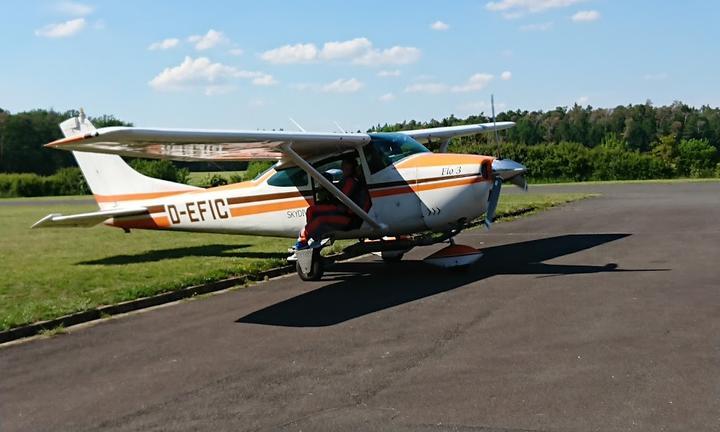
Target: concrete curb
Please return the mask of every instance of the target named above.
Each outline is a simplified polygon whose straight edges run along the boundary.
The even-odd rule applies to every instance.
[[[36,335],[45,330],[50,330],[61,326],[67,327],[96,320],[108,316],[116,315],[164,304],[199,295],[219,291],[251,281],[258,281],[283,275],[293,272],[295,268],[293,264],[264,271],[257,274],[234,277],[204,284],[187,287],[177,290],[106,306],[102,306],[85,311],[71,314],[14,328],[0,332],[0,344]]]

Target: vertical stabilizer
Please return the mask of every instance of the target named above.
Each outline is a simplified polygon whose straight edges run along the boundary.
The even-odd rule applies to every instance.
[[[73,154],[100,208],[105,209],[127,206],[150,199],[175,193],[181,193],[201,189],[193,186],[147,177],[131,168],[120,156],[116,155],[74,151]],[[62,122],[60,127],[65,137],[89,134],[93,133],[96,129],[81,110],[80,115]]]

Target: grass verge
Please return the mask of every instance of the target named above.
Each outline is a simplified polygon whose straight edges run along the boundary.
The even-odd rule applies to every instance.
[[[102,226],[86,229],[28,229],[34,222],[49,213],[76,213],[95,210],[94,205],[66,203],[67,197],[46,197],[45,201],[59,204],[0,206],[0,254],[3,258],[0,262],[0,331],[11,328],[72,313],[234,276],[251,275],[285,264],[286,250],[293,242],[289,239],[247,236],[153,231],[135,231],[126,235],[120,230]],[[551,194],[502,195],[497,214],[500,219],[534,212],[589,196],[575,193]]]

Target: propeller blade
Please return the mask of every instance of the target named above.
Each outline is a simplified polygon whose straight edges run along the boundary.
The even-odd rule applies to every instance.
[[[489,229],[492,224],[494,220],[503,181],[501,177],[496,177],[491,191],[488,200],[488,205],[486,213],[485,222],[484,222],[487,229]]]
[[[528,185],[527,180],[524,174],[516,176],[509,180],[509,182],[522,189],[523,189],[526,193],[528,189]]]

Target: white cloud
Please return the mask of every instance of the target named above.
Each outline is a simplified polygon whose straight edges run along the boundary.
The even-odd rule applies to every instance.
[[[545,31],[549,30],[554,26],[553,22],[544,22],[546,23],[529,24],[521,26],[519,30],[527,32],[532,31]]]
[[[400,65],[413,63],[419,60],[421,56],[421,51],[415,47],[394,46],[390,48],[382,50],[373,49],[369,51],[361,57],[355,59],[353,63],[371,66],[375,65],[392,64]]]
[[[277,81],[271,75],[267,74],[264,74],[253,79],[252,82],[254,85],[261,86],[271,86],[277,84]]]
[[[224,43],[228,41],[222,32],[217,31],[211,28],[205,35],[193,35],[188,37],[188,41],[194,44],[196,49],[200,51],[209,49],[214,47],[219,44]]]
[[[469,78],[466,83],[458,86],[454,86],[450,89],[454,92],[469,92],[482,90],[484,88],[494,79],[493,75],[484,73],[476,73]]]
[[[449,29],[450,27],[447,23],[438,20],[431,24],[430,27],[432,30],[441,31],[445,31]]]
[[[68,1],[62,1],[56,5],[56,10],[64,14],[74,16],[85,16],[90,14],[94,11],[94,7],[92,6],[76,2]]]
[[[167,38],[153,43],[148,46],[148,50],[166,50],[178,46],[180,41],[176,38]]]
[[[468,79],[465,83],[451,86],[443,83],[435,82],[417,82],[406,87],[404,92],[411,93],[419,93],[434,94],[447,93],[448,91],[457,93],[472,92],[482,90],[494,79],[493,75],[485,73],[477,73],[468,78]]]
[[[581,96],[577,99],[576,103],[579,105],[587,105],[589,101],[589,97],[587,96]]]
[[[235,56],[239,56],[243,54],[244,54],[244,50],[240,48],[233,48],[228,51],[228,54]]]
[[[204,93],[207,96],[221,95],[230,93],[236,90],[237,86],[227,84],[229,85],[210,85],[205,88]]]
[[[664,72],[659,72],[661,73],[650,73],[643,76],[644,81],[645,80],[652,81],[658,81],[667,79],[669,76],[668,74]]]
[[[400,70],[394,69],[396,70],[382,70],[377,73],[378,78],[379,77],[397,77],[401,75],[401,74]]]
[[[320,50],[314,43],[286,45],[263,52],[260,56],[264,61],[277,64],[289,64],[319,61],[349,60],[356,64],[371,66],[387,64],[407,64],[417,61],[421,54],[419,48],[396,46],[382,50],[374,48],[371,41],[363,37],[344,41],[326,42]]]
[[[178,66],[166,68],[151,80],[148,84],[153,88],[160,91],[176,91],[201,89],[208,95],[213,95],[226,93],[236,89],[235,82],[239,79],[250,79],[256,85],[271,85],[276,83],[272,76],[261,72],[241,70],[232,66],[211,62],[207,57],[200,57],[196,59],[185,57],[184,61]]]
[[[364,85],[363,83],[354,78],[348,79],[339,79],[330,83],[323,85],[321,89],[323,92],[336,93],[353,93],[359,91]]]
[[[386,93],[379,97],[379,100],[382,102],[390,102],[395,100],[396,98],[396,96],[392,93]]]
[[[59,38],[71,36],[79,32],[86,27],[86,20],[83,18],[78,18],[60,23],[50,24],[43,27],[35,31],[36,36],[54,38]]]
[[[291,88],[300,91],[310,91],[332,93],[353,93],[358,91],[364,87],[364,83],[354,78],[348,79],[338,79],[332,82],[324,84],[312,83],[299,83],[290,85]]]
[[[447,92],[449,88],[446,84],[431,82],[422,82],[409,85],[405,88],[405,92],[410,93],[419,93],[436,94],[443,93]]]
[[[500,0],[498,1],[489,1],[485,6],[487,10],[494,12],[501,12],[505,18],[517,18],[528,13],[536,13],[545,11],[549,9],[568,7],[581,2],[585,0]]]
[[[367,38],[361,37],[363,38],[356,38],[351,40],[343,41],[326,42],[319,54],[320,58],[329,60],[348,59],[356,58],[368,52],[372,47],[372,43]]]
[[[266,51],[260,55],[262,59],[268,62],[278,64],[286,64],[308,62],[315,60],[317,58],[318,52],[317,47],[313,44],[297,44],[293,45],[287,45]]]
[[[512,77],[512,73],[509,71],[503,71],[500,76],[501,80],[507,81],[511,79]]]
[[[571,16],[572,21],[577,22],[590,22],[598,20],[602,16],[599,12],[595,10],[588,10],[584,11],[580,11]]]

